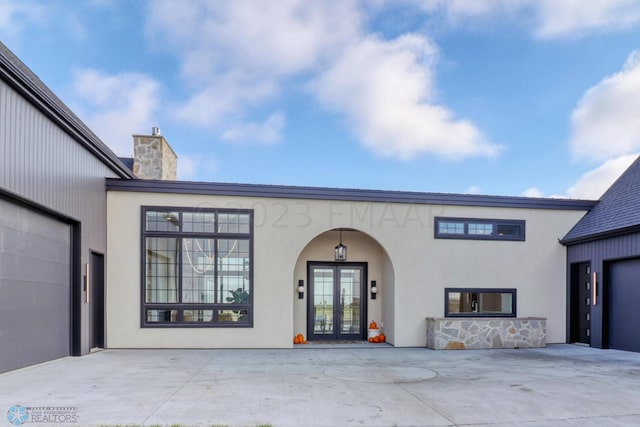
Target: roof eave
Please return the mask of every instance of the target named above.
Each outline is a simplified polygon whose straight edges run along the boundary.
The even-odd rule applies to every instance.
[[[10,50],[0,42],[0,77],[9,85],[39,110],[90,152],[100,160],[120,177],[124,179],[131,179],[136,177],[101,140],[51,92],[44,85]]]
[[[615,229],[587,235],[578,236],[570,238],[565,238],[560,240],[560,243],[566,246],[570,246],[578,244],[584,243],[615,237],[626,235],[633,233],[640,232],[640,224],[636,225]]]
[[[261,197],[299,199],[376,202],[425,204],[519,208],[569,210],[589,211],[598,201],[584,200],[535,198],[481,195],[379,190],[274,185],[179,181],[141,180],[129,181],[113,179],[107,179],[107,191],[122,191],[185,194],[238,196],[245,197]]]

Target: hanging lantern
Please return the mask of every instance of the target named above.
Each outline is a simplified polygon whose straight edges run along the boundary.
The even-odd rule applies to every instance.
[[[335,261],[340,261],[340,262],[348,260],[347,259],[347,248],[346,246],[342,244],[342,230],[340,230],[340,241],[338,245],[336,246],[334,251],[335,253]]]

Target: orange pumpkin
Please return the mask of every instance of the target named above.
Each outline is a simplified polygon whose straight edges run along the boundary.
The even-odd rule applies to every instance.
[[[385,342],[386,340],[386,336],[384,334],[380,334],[379,336],[380,338],[380,342]]]
[[[369,337],[368,340],[369,343],[373,343],[374,341],[374,337]]]
[[[372,321],[369,326],[370,329],[378,329],[377,325],[375,321]]]

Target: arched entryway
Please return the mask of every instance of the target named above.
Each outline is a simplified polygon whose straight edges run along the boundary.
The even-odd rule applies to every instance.
[[[389,343],[393,343],[394,313],[394,291],[395,287],[393,268],[387,253],[377,240],[368,234],[358,230],[347,228],[329,230],[317,236],[306,245],[299,255],[294,272],[294,286],[302,284],[304,291],[301,295],[296,292],[294,298],[294,332],[304,334],[310,341],[342,341],[365,340],[367,336],[367,326],[372,320],[382,327]],[[347,248],[347,259],[343,261],[336,261],[334,250],[340,241],[340,234],[342,234],[342,242]],[[374,295],[371,290],[374,281],[378,292]]]

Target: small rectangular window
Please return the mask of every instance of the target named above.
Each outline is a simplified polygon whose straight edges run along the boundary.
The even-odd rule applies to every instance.
[[[469,223],[468,228],[468,234],[473,235],[484,235],[489,236],[493,234],[493,224],[489,223]]]
[[[186,232],[209,233],[215,233],[215,214],[206,212],[184,212],[182,217],[183,229],[182,231]]]
[[[145,221],[145,231],[168,232],[175,232],[179,230],[179,212],[175,211],[147,211]]]
[[[445,288],[445,317],[516,317],[516,289],[495,289],[473,288]]]
[[[465,231],[464,230],[464,222],[455,222],[443,221],[438,224],[438,229],[439,233],[444,234],[454,234],[463,235]]]
[[[146,323],[172,323],[178,321],[178,314],[177,310],[152,309],[146,311]]]
[[[457,218],[449,218],[435,217],[435,238],[447,239],[496,240],[525,241],[525,220],[497,219]]]
[[[497,231],[498,235],[503,236],[518,236],[522,234],[522,229],[521,225],[517,224],[498,224],[497,227]]]
[[[213,318],[213,310],[183,310],[183,322],[199,322],[201,323],[206,322],[211,322]]]

